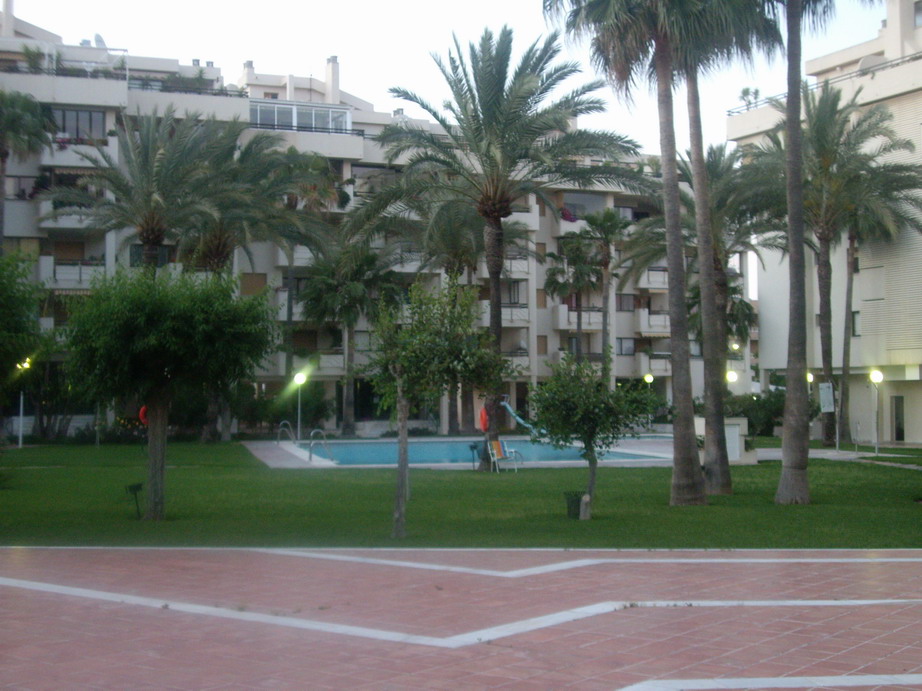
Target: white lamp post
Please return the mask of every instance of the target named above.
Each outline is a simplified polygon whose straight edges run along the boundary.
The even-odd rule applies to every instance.
[[[875,441],[875,455],[879,455],[879,391],[878,384],[883,381],[883,373],[879,370],[874,369],[869,374],[869,378],[873,385],[874,389],[874,419]]]
[[[294,381],[298,388],[298,397],[297,420],[297,441],[300,442],[301,438],[301,389],[307,378],[303,372],[299,372],[294,376]]]
[[[24,410],[24,391],[21,386],[19,405],[18,444],[20,450],[23,446]],[[16,365],[17,369],[21,371],[29,369],[31,366],[31,359],[27,357],[25,361]]]
[[[654,380],[654,375],[653,377],[652,373],[648,373],[643,376],[643,381],[648,384],[649,389],[651,385]]]

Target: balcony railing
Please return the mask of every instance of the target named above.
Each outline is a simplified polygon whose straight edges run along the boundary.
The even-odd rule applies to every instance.
[[[316,133],[335,134],[349,135],[363,137],[365,136],[365,129],[335,128],[327,128],[310,126],[290,125],[284,125],[264,123],[255,123],[251,122],[249,127],[255,129],[261,129],[283,131],[312,132]]]

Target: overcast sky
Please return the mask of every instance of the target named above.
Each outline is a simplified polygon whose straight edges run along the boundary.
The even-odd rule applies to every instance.
[[[403,86],[438,104],[446,92],[430,54],[447,55],[454,34],[465,44],[478,38],[487,26],[495,32],[505,24],[512,26],[518,50],[550,31],[541,12],[541,0],[468,0],[455,4],[416,0],[330,2],[271,0],[242,4],[204,0],[161,0],[151,3],[115,0],[15,0],[15,15],[63,37],[65,43],[74,44],[100,33],[109,47],[126,49],[133,55],[175,58],[188,65],[194,57],[221,67],[226,83],[235,83],[245,60],[253,60],[258,72],[324,77],[327,57],[337,54],[341,67],[341,88],[374,104],[377,110],[388,112],[406,105],[387,94],[390,87]],[[759,88],[763,97],[778,94],[785,90],[785,70],[782,58],[770,64],[761,59],[752,70],[737,66],[712,76],[702,86],[705,136],[709,144],[725,140],[725,111],[740,105],[739,94],[744,86]],[[603,92],[611,104],[608,113],[580,121],[583,126],[610,129],[636,139],[649,154],[659,150],[655,99],[645,85],[639,86],[632,105],[624,103],[607,88]],[[885,14],[884,4],[869,9],[852,0],[840,0],[837,19],[820,35],[807,34],[804,45],[805,58],[816,57],[875,37]],[[677,138],[680,150],[687,148],[683,91],[676,95]],[[586,79],[594,78],[585,46],[565,45],[566,57],[582,62]]]

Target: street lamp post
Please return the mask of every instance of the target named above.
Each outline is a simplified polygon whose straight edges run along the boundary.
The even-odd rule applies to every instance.
[[[24,390],[21,386],[20,390],[18,432],[18,447],[20,450],[23,446],[24,411]],[[17,369],[21,371],[29,369],[31,366],[31,359],[26,357],[25,361],[16,365]]]
[[[297,420],[297,441],[301,442],[301,392],[302,386],[305,382],[307,377],[303,372],[299,372],[294,376],[294,381],[298,388],[298,397]]]
[[[643,376],[643,380],[648,386],[648,393],[652,387],[652,383],[654,380],[654,376],[648,372]],[[648,420],[647,429],[652,431],[652,414],[648,416]]]
[[[879,370],[874,370],[870,371],[869,378],[874,388],[874,419],[875,441],[875,455],[879,455],[879,391],[878,384],[883,381],[883,373]]]

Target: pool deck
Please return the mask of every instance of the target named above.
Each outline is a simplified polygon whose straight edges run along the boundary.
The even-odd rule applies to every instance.
[[[379,467],[383,466],[337,466],[316,454],[312,457],[303,449],[290,442],[277,443],[269,441],[243,442],[253,455],[270,467],[277,468]],[[646,458],[620,459],[600,462],[600,466],[621,467],[671,466],[673,455],[672,441],[668,438],[655,437],[625,439],[615,447],[616,451],[642,456]],[[818,458],[840,460],[855,460],[869,454],[842,450],[810,449],[810,458]],[[524,467],[564,467],[581,465],[584,461],[547,461],[525,462]],[[461,470],[470,469],[471,465],[465,462],[413,466],[447,470]],[[756,458],[760,461],[781,459],[781,449],[774,449],[758,449]],[[457,441],[483,441],[481,437],[457,438]]]
[[[450,689],[678,691],[682,689],[922,689],[922,550],[760,551],[315,549],[133,549],[0,547],[0,687],[16,689]]]

